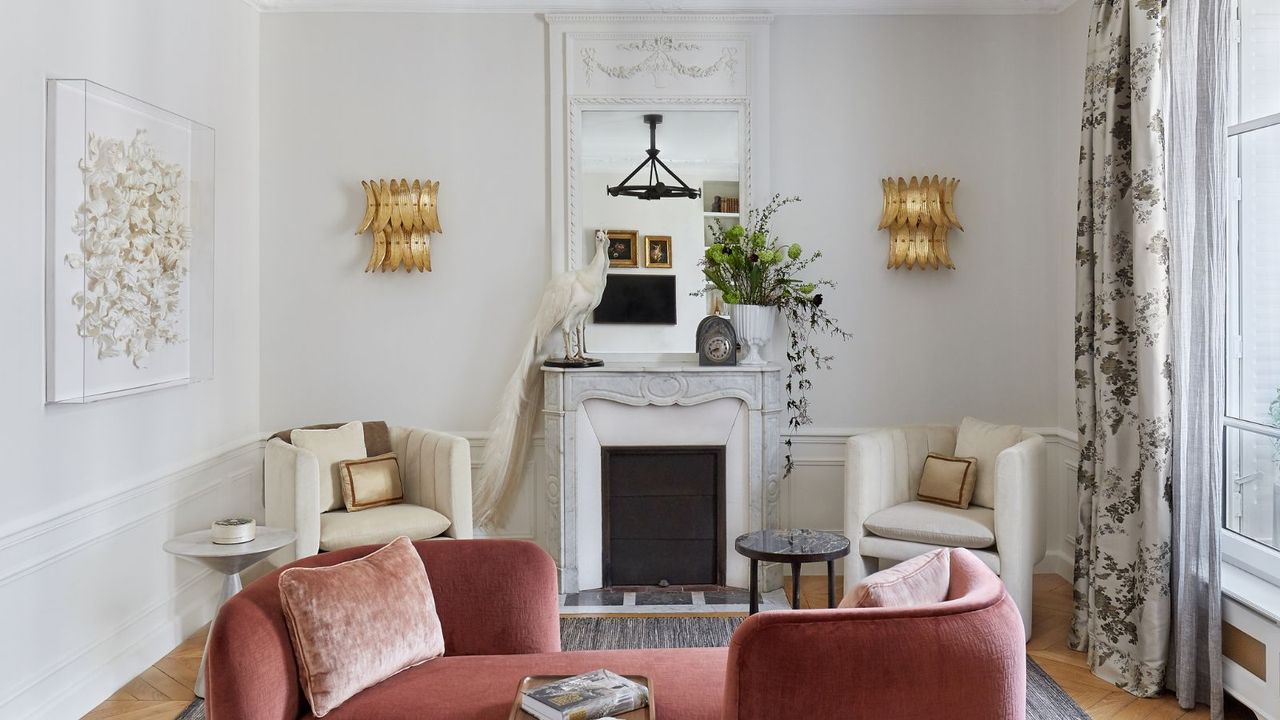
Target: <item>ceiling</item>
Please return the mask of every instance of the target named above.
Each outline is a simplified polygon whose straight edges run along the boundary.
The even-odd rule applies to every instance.
[[[1054,13],[1068,6],[1074,0],[243,0],[263,12],[484,12],[507,13],[576,13],[583,12],[616,13],[652,12],[662,13],[697,12],[721,13],[756,12],[782,15],[847,14],[1011,14]]]

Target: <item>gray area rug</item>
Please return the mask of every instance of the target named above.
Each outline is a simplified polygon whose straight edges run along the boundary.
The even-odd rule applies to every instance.
[[[734,630],[745,618],[693,617],[562,617],[561,622],[562,647],[565,651],[599,649],[629,649],[727,646]],[[1089,720],[1089,716],[1028,656],[1027,663],[1027,720]],[[203,700],[196,699],[176,720],[206,720]]]

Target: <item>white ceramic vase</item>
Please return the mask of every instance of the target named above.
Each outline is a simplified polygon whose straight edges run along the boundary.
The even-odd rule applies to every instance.
[[[739,361],[739,365],[755,366],[767,364],[767,360],[762,357],[761,350],[772,338],[778,312],[776,306],[728,304],[731,320],[740,343],[746,347],[747,355]]]

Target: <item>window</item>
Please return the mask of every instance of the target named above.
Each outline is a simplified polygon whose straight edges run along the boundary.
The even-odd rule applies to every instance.
[[[1280,581],[1280,555],[1266,550],[1280,550],[1280,0],[1237,0],[1233,49],[1229,127],[1230,174],[1234,177],[1234,204],[1230,219],[1227,290],[1227,393],[1224,423],[1225,476],[1224,501],[1224,554],[1237,563],[1244,555],[1253,559],[1243,563],[1256,570],[1261,557],[1264,574]]]

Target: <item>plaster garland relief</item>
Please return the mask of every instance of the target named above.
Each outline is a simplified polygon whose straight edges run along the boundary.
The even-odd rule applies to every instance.
[[[737,47],[723,47],[717,61],[705,66],[686,64],[677,57],[677,53],[696,52],[702,49],[700,45],[676,39],[668,35],[659,35],[652,38],[634,41],[617,45],[619,51],[648,53],[641,61],[632,65],[607,65],[600,60],[597,49],[592,47],[583,48],[581,54],[585,72],[585,82],[590,87],[594,71],[598,71],[614,79],[628,80],[643,72],[652,75],[655,88],[665,87],[667,76],[674,75],[695,78],[711,77],[722,71],[726,71],[731,81],[736,79]]]
[[[146,358],[159,347],[184,342],[179,330],[183,316],[179,303],[189,270],[191,231],[181,190],[185,172],[180,164],[165,162],[148,139],[146,131],[139,128],[131,142],[90,133],[86,154],[78,164],[84,178],[85,198],[78,209],[72,229],[80,239],[79,251],[66,254],[65,261],[70,267],[84,271],[85,287],[73,294],[71,301],[82,313],[76,328],[80,336],[93,339],[99,360],[126,354],[136,368],[145,367]]]

